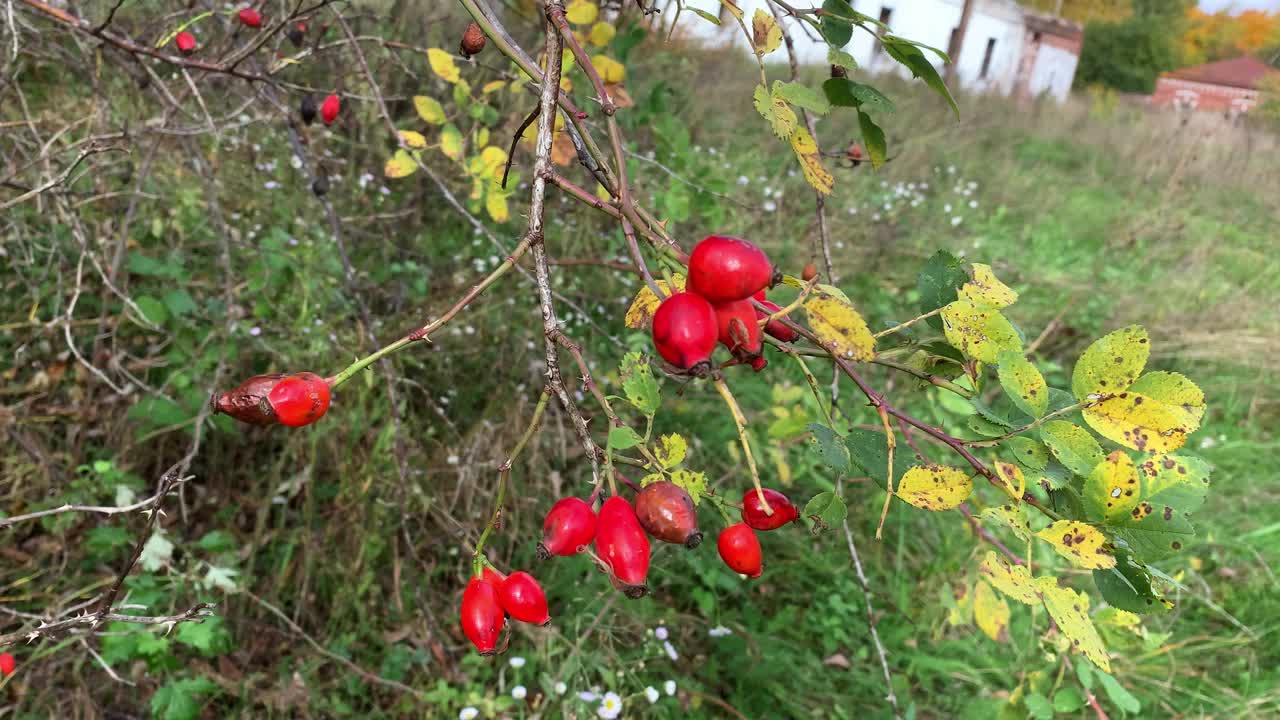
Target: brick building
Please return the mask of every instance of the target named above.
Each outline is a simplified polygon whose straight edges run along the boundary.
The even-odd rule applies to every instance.
[[[1232,117],[1247,113],[1259,103],[1259,84],[1266,75],[1280,72],[1254,57],[1248,55],[1172,71],[1161,74],[1151,99],[1152,106],[1224,113]]]

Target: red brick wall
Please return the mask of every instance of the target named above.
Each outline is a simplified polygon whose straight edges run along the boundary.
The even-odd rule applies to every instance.
[[[1157,82],[1155,91],[1151,97],[1151,105],[1157,107],[1170,107],[1181,102],[1200,111],[1228,112],[1233,109],[1239,112],[1247,112],[1258,104],[1259,94],[1256,90],[1252,90],[1162,77]]]

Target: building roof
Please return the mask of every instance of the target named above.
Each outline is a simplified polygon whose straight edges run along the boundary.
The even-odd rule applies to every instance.
[[[1024,13],[1024,22],[1027,28],[1033,31],[1057,36],[1072,40],[1081,40],[1083,36],[1083,26],[1078,23],[1059,17],[1026,9]]]
[[[1163,74],[1167,77],[1197,82],[1249,89],[1256,89],[1260,80],[1266,75],[1278,71],[1253,56],[1244,55],[1239,57],[1180,69]]]

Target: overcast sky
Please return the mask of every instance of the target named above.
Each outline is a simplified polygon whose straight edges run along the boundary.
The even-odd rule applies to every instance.
[[[1280,11],[1280,0],[1199,0],[1199,7],[1208,12],[1215,12],[1222,9],[1231,8],[1236,10],[1253,9],[1259,9],[1271,11]]]

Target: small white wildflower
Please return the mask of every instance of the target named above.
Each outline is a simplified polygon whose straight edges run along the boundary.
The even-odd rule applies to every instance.
[[[675,680],[669,680],[664,682],[663,689],[665,693],[669,696],[674,696],[677,686]]]
[[[745,186],[749,184],[750,181],[748,177],[744,175],[740,175],[737,179],[737,184],[741,186]]]
[[[764,203],[762,207],[767,212],[771,213],[777,211],[777,205],[774,201],[770,200]]]
[[[1200,449],[1208,449],[1214,447],[1217,443],[1215,439],[1211,435],[1203,438],[1200,442]]]
[[[647,700],[652,704],[656,703],[660,697],[659,691],[651,686],[649,686],[644,689],[644,693]]]
[[[948,203],[944,205],[944,213],[949,215],[952,211],[952,205]]]
[[[851,215],[857,215],[858,213],[858,208],[854,207],[850,207],[849,209],[848,207],[848,214]]]
[[[969,207],[972,209],[976,209],[978,206],[978,202],[975,200],[971,200],[969,203]]]
[[[303,163],[301,158],[295,154],[290,157],[290,164],[292,168],[296,170],[301,169]]]
[[[555,682],[554,688],[554,692],[558,695],[564,695],[567,690],[567,685],[563,681]]]
[[[659,640],[667,640],[669,636],[669,632],[667,628],[663,626],[660,626],[654,630],[655,637]]]
[[[678,660],[679,656],[673,645],[668,641],[663,641],[663,647],[665,652],[672,661]]]
[[[511,689],[511,694],[514,699],[521,700],[526,698],[527,694],[527,690],[525,686],[521,685],[517,685]]]
[[[877,222],[881,220],[881,216],[879,213],[875,213],[872,217],[873,221]]]
[[[513,656],[508,661],[510,666],[514,668],[522,668],[526,663],[526,659],[520,656]]]
[[[258,337],[261,333],[261,328],[257,326],[250,327],[249,333],[251,336]]]
[[[708,635],[712,637],[721,637],[733,634],[733,632],[730,628],[720,625],[709,630]]]
[[[380,193],[385,196],[391,194],[390,188],[386,186],[382,186],[378,189]]]
[[[449,455],[445,461],[450,465],[457,465],[459,462],[459,457],[456,455]]]
[[[600,699],[600,695],[591,691],[582,691],[577,694],[577,697],[584,702],[593,702]]]
[[[459,720],[473,720],[479,716],[479,710],[473,706],[463,707],[458,716]]]
[[[947,173],[949,174],[953,174],[957,171],[954,165],[949,165],[947,169]]]
[[[604,696],[597,710],[597,715],[606,720],[612,720],[618,717],[622,709],[622,701],[619,695],[613,692],[608,692]]]
[[[272,190],[276,189],[281,186],[279,182],[273,181],[268,181],[264,183],[264,188],[268,190]]]
[[[772,186],[766,186],[763,190],[763,195],[767,198],[772,196],[773,190]]]
[[[958,216],[952,217],[951,224],[953,226],[958,226],[962,221],[962,217]]]

